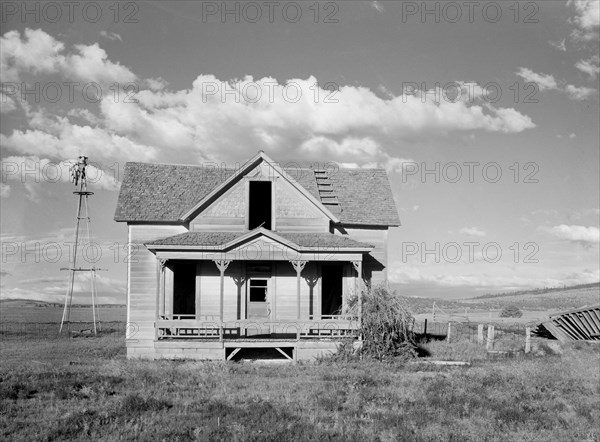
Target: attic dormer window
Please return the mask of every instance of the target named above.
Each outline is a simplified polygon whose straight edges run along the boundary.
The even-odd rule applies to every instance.
[[[272,210],[272,185],[271,181],[249,181],[249,199],[248,222],[248,228],[251,230],[260,227],[271,230]]]

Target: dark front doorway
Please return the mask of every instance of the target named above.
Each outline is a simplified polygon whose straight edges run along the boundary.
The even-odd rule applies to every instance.
[[[250,181],[249,196],[249,217],[248,222],[250,230],[260,227],[271,230],[272,208],[272,196],[271,181]]]
[[[321,315],[332,315],[341,313],[342,301],[343,264],[339,264],[323,264],[322,269],[322,296]]]
[[[173,315],[193,315],[197,312],[195,311],[196,285],[196,262],[187,260],[179,260],[173,262],[174,280],[173,307]]]

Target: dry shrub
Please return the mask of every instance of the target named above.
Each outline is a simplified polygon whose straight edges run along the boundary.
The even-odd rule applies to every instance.
[[[414,319],[405,301],[394,292],[383,286],[367,287],[362,291],[362,319],[359,332],[362,337],[362,345],[357,349],[350,343],[344,343],[338,347],[338,353],[332,358],[339,361],[356,359],[393,360],[412,358],[416,356],[416,347],[413,330]],[[351,314],[359,314],[359,299],[355,298],[350,301],[349,309]]]
[[[521,310],[517,307],[513,305],[512,305],[505,307],[501,312],[499,316],[504,318],[505,317],[509,317],[520,318],[523,314]]]

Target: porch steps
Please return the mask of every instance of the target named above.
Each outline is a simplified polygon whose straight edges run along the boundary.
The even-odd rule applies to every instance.
[[[315,169],[314,172],[316,180],[317,186],[322,204],[331,207],[339,208],[339,200],[332,183],[329,177],[327,170],[319,169]]]

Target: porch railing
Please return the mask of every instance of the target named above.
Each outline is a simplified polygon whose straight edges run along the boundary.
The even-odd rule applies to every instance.
[[[256,335],[269,338],[294,339],[357,337],[359,325],[358,317],[347,315],[329,315],[319,320],[281,320],[263,321],[251,320],[221,321],[205,318],[193,319],[175,318],[183,315],[173,315],[173,319],[164,317],[160,318],[155,324],[158,339],[236,339],[251,338]]]

